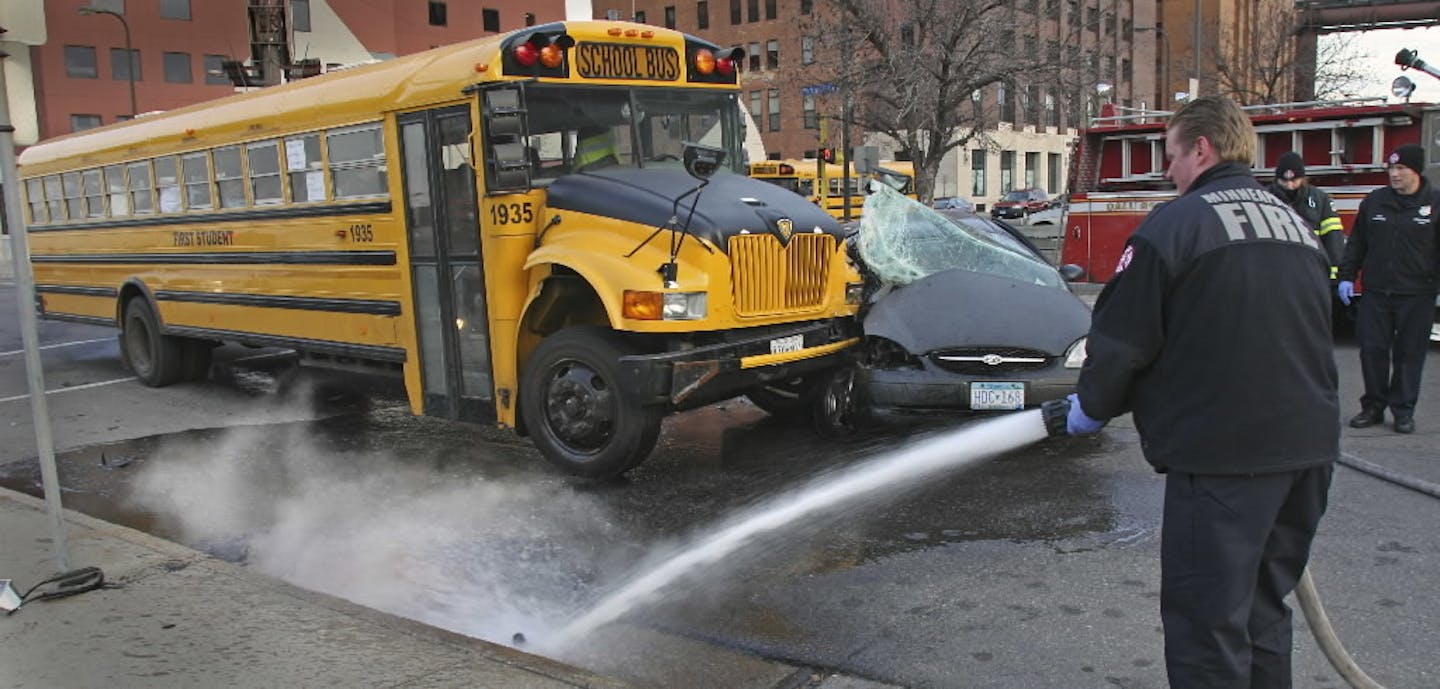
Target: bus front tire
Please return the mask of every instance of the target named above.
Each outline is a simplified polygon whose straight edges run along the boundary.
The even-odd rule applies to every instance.
[[[179,381],[185,373],[184,360],[185,342],[180,338],[165,335],[161,332],[158,318],[149,303],[143,298],[134,298],[126,304],[120,337],[121,349],[124,361],[142,384],[151,387],[164,387]]]
[[[609,478],[618,476],[647,459],[659,436],[664,410],[627,400],[621,383],[620,356],[634,353],[617,334],[605,328],[587,326],[564,329],[542,340],[526,363],[522,377],[519,404],[534,443],[545,458],[566,472],[589,478]]]

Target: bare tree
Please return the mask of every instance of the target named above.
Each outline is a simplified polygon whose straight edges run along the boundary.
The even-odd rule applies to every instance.
[[[1277,103],[1296,100],[1297,76],[1306,75],[1313,77],[1315,97],[1319,99],[1351,96],[1373,78],[1363,66],[1363,56],[1351,39],[1321,42],[1315,54],[1302,54],[1300,46],[1301,18],[1292,3],[1272,1],[1249,5],[1250,16],[1238,21],[1228,22],[1218,42],[1210,47],[1219,92],[1245,105]]]

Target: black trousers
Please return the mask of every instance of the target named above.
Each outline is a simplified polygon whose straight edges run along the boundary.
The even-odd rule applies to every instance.
[[[1419,395],[1422,368],[1425,362],[1435,310],[1435,295],[1387,295],[1372,291],[1364,294],[1359,303],[1356,327],[1365,391],[1361,398],[1362,408],[1381,411],[1389,407],[1395,419],[1411,418]]]
[[[1162,572],[1161,605],[1168,679],[1172,689],[1289,689],[1291,685],[1292,621],[1284,598],[1294,589],[1307,563],[1317,525],[1326,508],[1333,464],[1303,470],[1253,475],[1201,475],[1170,472],[1167,476],[1162,531]]]

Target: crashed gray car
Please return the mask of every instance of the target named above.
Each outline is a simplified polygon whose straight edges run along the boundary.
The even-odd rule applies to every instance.
[[[1000,221],[958,210],[934,210],[897,194],[881,191],[868,197],[851,253],[868,281],[861,317],[863,341],[855,350],[853,364],[835,371],[817,385],[815,424],[824,433],[846,433],[867,421],[891,421],[953,415],[957,412],[1011,411],[1030,407],[1073,393],[1085,355],[1085,342],[1090,323],[1090,309],[1066,285],[1081,274],[1077,266],[1052,267],[1022,234]]]

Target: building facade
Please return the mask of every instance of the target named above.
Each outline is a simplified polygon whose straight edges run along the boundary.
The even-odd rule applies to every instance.
[[[1070,94],[1063,94],[1045,79],[990,87],[974,94],[999,116],[984,140],[947,156],[935,180],[934,196],[962,196],[985,206],[1012,189],[1042,187],[1052,194],[1062,193],[1075,130],[1103,99],[1134,108],[1156,108],[1157,66],[1156,0],[1012,0],[1015,53],[1047,51],[1053,64],[1089,65],[1088,84],[1094,95],[1082,105]],[[823,89],[825,66],[817,64],[816,13],[827,11],[827,3],[810,0],[594,0],[595,18],[621,19],[678,29],[743,51],[742,100],[763,139],[767,156],[773,159],[811,157],[822,147],[840,148],[841,138],[833,124],[840,108],[840,96]],[[852,142],[878,146],[882,159],[904,156],[888,138],[851,130]]]
[[[6,59],[7,90],[18,145],[127,119],[138,113],[167,110],[233,93],[236,87],[222,64],[236,60],[252,70],[264,56],[267,32],[287,71],[306,63],[324,69],[384,59],[565,17],[565,0],[136,0],[0,0],[7,30],[0,45],[11,56]],[[83,6],[99,12],[77,12]]]

